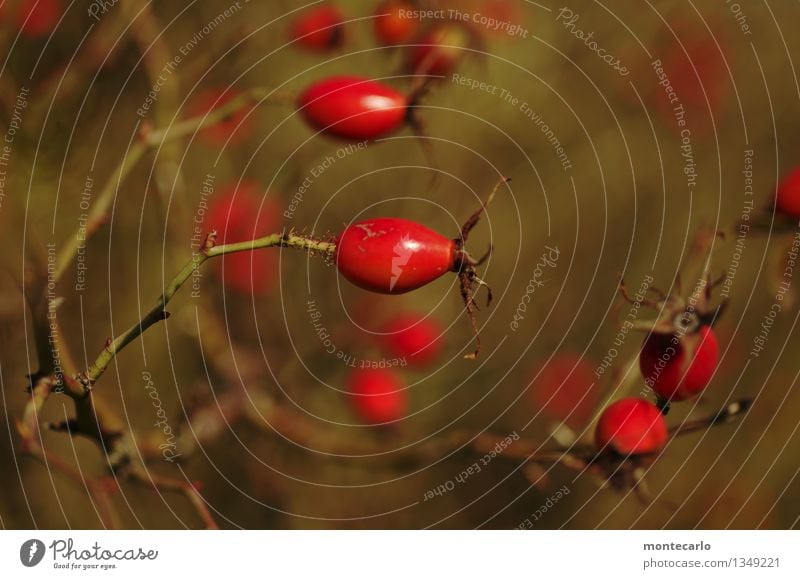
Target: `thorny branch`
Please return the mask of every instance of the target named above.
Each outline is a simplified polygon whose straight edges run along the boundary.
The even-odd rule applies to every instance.
[[[96,198],[83,231],[76,231],[67,240],[57,259],[51,278],[46,280],[43,274],[46,268],[42,262],[26,281],[26,298],[31,312],[39,370],[30,376],[29,392],[31,396],[16,427],[22,440],[23,452],[58,470],[75,482],[84,486],[97,506],[100,520],[106,528],[120,526],[110,498],[112,487],[108,478],[92,479],[44,447],[39,422],[39,412],[54,391],[66,393],[75,403],[75,418],[50,426],[51,430],[86,436],[94,441],[106,457],[110,469],[130,480],[186,496],[207,528],[216,528],[216,524],[198,490],[190,482],[151,474],[132,462],[133,444],[118,417],[91,392],[91,386],[99,378],[118,352],[149,327],[166,317],[165,306],[199,265],[209,258],[230,253],[273,246],[300,247],[311,251],[332,252],[334,245],[288,234],[278,234],[250,242],[214,247],[214,235],[210,236],[203,251],[192,259],[168,286],[153,309],[138,323],[115,339],[110,339],[103,350],[85,372],[77,374],[66,344],[62,342],[56,312],[61,300],[49,298],[45,290],[46,283],[54,284],[63,276],[76,256],[79,246],[93,236],[108,219],[108,212],[120,185],[150,149],[184,137],[221,121],[241,108],[275,95],[274,91],[258,88],[245,92],[206,115],[188,119],[158,130],[142,127],[138,139],[133,143]],[[58,371],[53,351],[58,351],[63,370]]]

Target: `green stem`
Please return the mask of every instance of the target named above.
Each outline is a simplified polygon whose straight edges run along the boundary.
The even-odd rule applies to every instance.
[[[192,257],[169,283],[152,308],[136,323],[118,337],[108,340],[104,349],[84,373],[77,377],[87,388],[91,387],[102,375],[119,352],[145,332],[148,328],[170,316],[165,308],[187,280],[209,259],[227,254],[272,247],[289,247],[301,249],[313,253],[322,253],[329,257],[335,253],[336,243],[317,240],[292,234],[272,234],[255,240],[216,246],[214,242],[216,234],[211,233],[201,251],[194,253]]]
[[[167,142],[191,135],[199,130],[223,121],[241,109],[254,104],[268,97],[283,101],[283,96],[272,89],[261,87],[255,87],[240,94],[209,112],[150,132],[146,137],[150,145],[156,145],[162,142]]]
[[[86,224],[85,231],[79,228],[66,240],[65,244],[57,256],[56,269],[54,275],[54,281],[58,281],[63,275],[74,259],[80,246],[86,243],[91,236],[100,228],[107,219],[108,211],[118,188],[143,156],[149,145],[143,141],[136,141],[130,148],[120,164],[111,175],[98,196],[91,210]]]
[[[258,87],[246,91],[207,114],[193,117],[163,128],[149,131],[144,126],[139,139],[134,142],[120,164],[111,175],[98,196],[90,212],[85,231],[79,228],[68,238],[65,245],[58,255],[55,276],[55,282],[60,279],[75,258],[80,246],[88,241],[107,219],[109,208],[114,199],[117,189],[149,149],[193,134],[197,131],[223,121],[238,110],[268,97],[276,102],[285,102],[291,95],[280,93],[268,88]]]

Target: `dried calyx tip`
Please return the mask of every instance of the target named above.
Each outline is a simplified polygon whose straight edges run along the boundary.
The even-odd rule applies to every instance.
[[[478,222],[488,206],[493,200],[500,186],[508,183],[511,179],[503,176],[497,183],[477,211],[472,214],[462,227],[461,236],[455,240],[458,256],[456,262],[456,268],[460,282],[460,289],[466,312],[473,330],[476,342],[475,350],[471,353],[464,355],[465,359],[476,359],[479,353],[481,344],[477,323],[475,319],[475,312],[479,309],[475,300],[475,287],[485,287],[487,291],[487,308],[490,304],[492,299],[492,292],[490,286],[477,275],[475,268],[485,262],[492,253],[493,246],[479,259],[474,259],[463,249],[471,231]]]

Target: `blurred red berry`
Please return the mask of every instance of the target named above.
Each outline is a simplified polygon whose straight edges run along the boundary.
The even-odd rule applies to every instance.
[[[697,395],[707,387],[716,369],[719,358],[719,345],[715,334],[711,326],[703,325],[695,332],[678,337],[670,334],[652,333],[645,339],[640,357],[640,368],[646,382],[663,401],[679,401],[688,399]]]
[[[657,452],[665,446],[668,438],[668,433],[666,423],[662,414],[655,405],[645,400],[637,398],[626,398],[609,405],[600,416],[596,431],[596,444],[599,451],[611,451],[624,455],[648,454]]]
[[[61,17],[64,11],[61,0],[21,0],[16,8],[15,20],[18,27],[23,35],[33,38],[41,37],[52,33]]]
[[[775,208],[777,212],[793,219],[800,219],[800,167],[797,167],[783,177],[776,189],[775,198]]]
[[[241,143],[249,138],[252,133],[252,116],[248,117],[251,107],[243,106],[220,121],[202,129],[198,133],[199,140],[211,146],[220,147],[230,144],[232,145]],[[196,117],[203,116],[223,106],[238,96],[239,92],[234,89],[210,88],[200,92],[193,97],[188,105],[187,110],[190,117]]]
[[[296,46],[315,52],[326,52],[341,47],[344,41],[344,17],[338,8],[328,3],[305,11],[296,17],[291,26],[290,35]]]
[[[407,415],[409,405],[405,386],[394,372],[384,369],[357,369],[348,377],[348,399],[354,412],[363,423],[376,425],[393,422],[401,419]]]
[[[693,133],[700,134],[707,132],[713,127],[711,115],[714,115],[714,122],[720,124],[719,116],[728,96],[726,81],[728,70],[723,53],[725,46],[718,47],[719,38],[693,33],[680,38],[681,44],[676,40],[671,43],[669,51],[663,60],[663,70],[679,102],[670,102],[662,86],[658,86],[658,109],[665,123],[679,131],[684,129],[677,121],[676,114],[685,115],[684,120]],[[684,111],[675,111],[677,106],[682,106]]]
[[[443,328],[434,320],[419,314],[411,313],[402,313],[394,316],[383,326],[381,340],[383,346],[388,355],[406,359],[410,365],[421,367],[429,365],[435,362],[441,354]]]
[[[385,45],[394,45],[406,43],[413,39],[419,29],[419,20],[406,15],[415,9],[413,3],[402,0],[385,0],[376,9],[374,20],[374,32],[379,43]]]
[[[587,424],[591,419],[598,400],[598,391],[594,384],[595,378],[593,365],[574,353],[559,353],[546,362],[531,385],[531,396],[536,408],[541,409],[552,419],[565,422],[570,427],[577,428]]]
[[[233,243],[252,240],[275,232],[278,225],[278,213],[276,203],[270,199],[265,199],[263,205],[260,187],[256,182],[245,181],[238,185],[234,184],[223,188],[217,193],[208,210],[207,228],[217,230],[217,244]],[[274,251],[264,250],[253,250],[225,255],[219,258],[219,266],[225,287],[242,294],[263,294],[273,287],[277,277],[277,258]]]

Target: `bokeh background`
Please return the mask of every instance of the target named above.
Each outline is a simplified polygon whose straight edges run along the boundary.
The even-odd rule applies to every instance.
[[[797,3],[769,0],[748,3],[673,1],[618,3],[572,0],[568,3],[489,0],[425,5],[486,16],[518,26],[516,34],[472,24],[479,42],[463,48],[455,73],[429,86],[417,109],[433,158],[409,128],[354,150],[309,128],[286,97],[263,102],[234,118],[235,131],[189,133],[146,151],[120,180],[115,172],[142,131],[162,129],[206,111],[220,93],[265,87],[289,96],[326,75],[357,74],[379,79],[407,93],[415,82],[404,64],[408,48],[379,46],[372,31],[375,1],[335,1],[345,16],[343,45],[330,52],[305,51],[290,35],[291,23],[305,7],[291,2],[119,2],[65,2],[51,33],[25,34],[15,16],[19,2],[2,2],[0,96],[5,152],[0,218],[0,372],[2,395],[0,524],[6,528],[95,528],[105,526],[85,485],[22,453],[16,425],[28,400],[25,375],[38,370],[31,319],[22,296],[26,270],[46,267],[47,243],[63,249],[104,187],[114,188],[108,218],[85,248],[57,285],[62,339],[80,369],[95,357],[107,339],[135,322],[192,254],[192,235],[204,204],[238,187],[249,187],[272,231],[290,228],[327,239],[357,217],[389,215],[412,219],[452,237],[501,176],[510,176],[469,241],[474,254],[495,247],[480,275],[494,288],[495,302],[477,314],[484,349],[476,362],[461,358],[474,346],[453,275],[404,296],[375,296],[348,284],[322,259],[292,249],[271,250],[269,283],[257,293],[231,287],[215,262],[205,265],[196,287],[186,285],[168,308],[173,315],[120,354],[91,394],[116,412],[140,452],[131,453],[137,464],[165,439],[152,392],[176,436],[180,464],[150,455],[145,472],[195,482],[219,526],[226,528],[515,528],[531,520],[533,528],[792,528],[800,518],[796,308],[791,290],[759,356],[750,353],[772,304],[787,247],[799,226],[774,222],[768,209],[776,183],[798,160]],[[602,478],[558,465],[541,474],[502,452],[461,483],[454,479],[485,455],[471,450],[431,451],[452,432],[519,437],[549,450],[591,443],[593,420],[602,403],[644,389],[635,363],[643,333],[614,342],[628,308],[617,292],[620,275],[635,289],[649,276],[664,291],[673,291],[680,271],[684,294],[695,284],[707,259],[713,276],[728,274],[729,307],[717,326],[722,355],[717,373],[702,398],[672,408],[669,424],[711,414],[736,398],[754,397],[752,410],[735,422],[674,440],[645,473],[652,501],[645,505],[629,490],[601,489]],[[353,369],[346,360],[386,361],[379,333],[389,317],[417,312],[441,325],[442,355],[428,368],[396,368],[410,398],[409,416],[388,428],[361,425],[343,393]],[[42,430],[43,446],[108,491],[116,525],[127,528],[198,528],[203,524],[185,496],[109,476],[108,460],[91,440]],[[683,136],[652,63],[660,60],[686,112]],[[74,413],[68,397],[53,394],[38,417],[40,423],[57,422]],[[737,244],[736,225],[750,206],[765,224]],[[329,353],[307,309],[312,300],[341,359]],[[511,326],[530,281],[541,280],[516,326]],[[535,272],[547,248],[558,248],[558,260]],[[593,46],[618,59],[627,75],[604,62]],[[613,347],[616,356],[602,376],[594,373]],[[138,114],[157,84],[151,109]],[[702,231],[725,232],[699,243]],[[592,32],[596,46],[577,37]],[[421,33],[438,21],[419,21]]]

